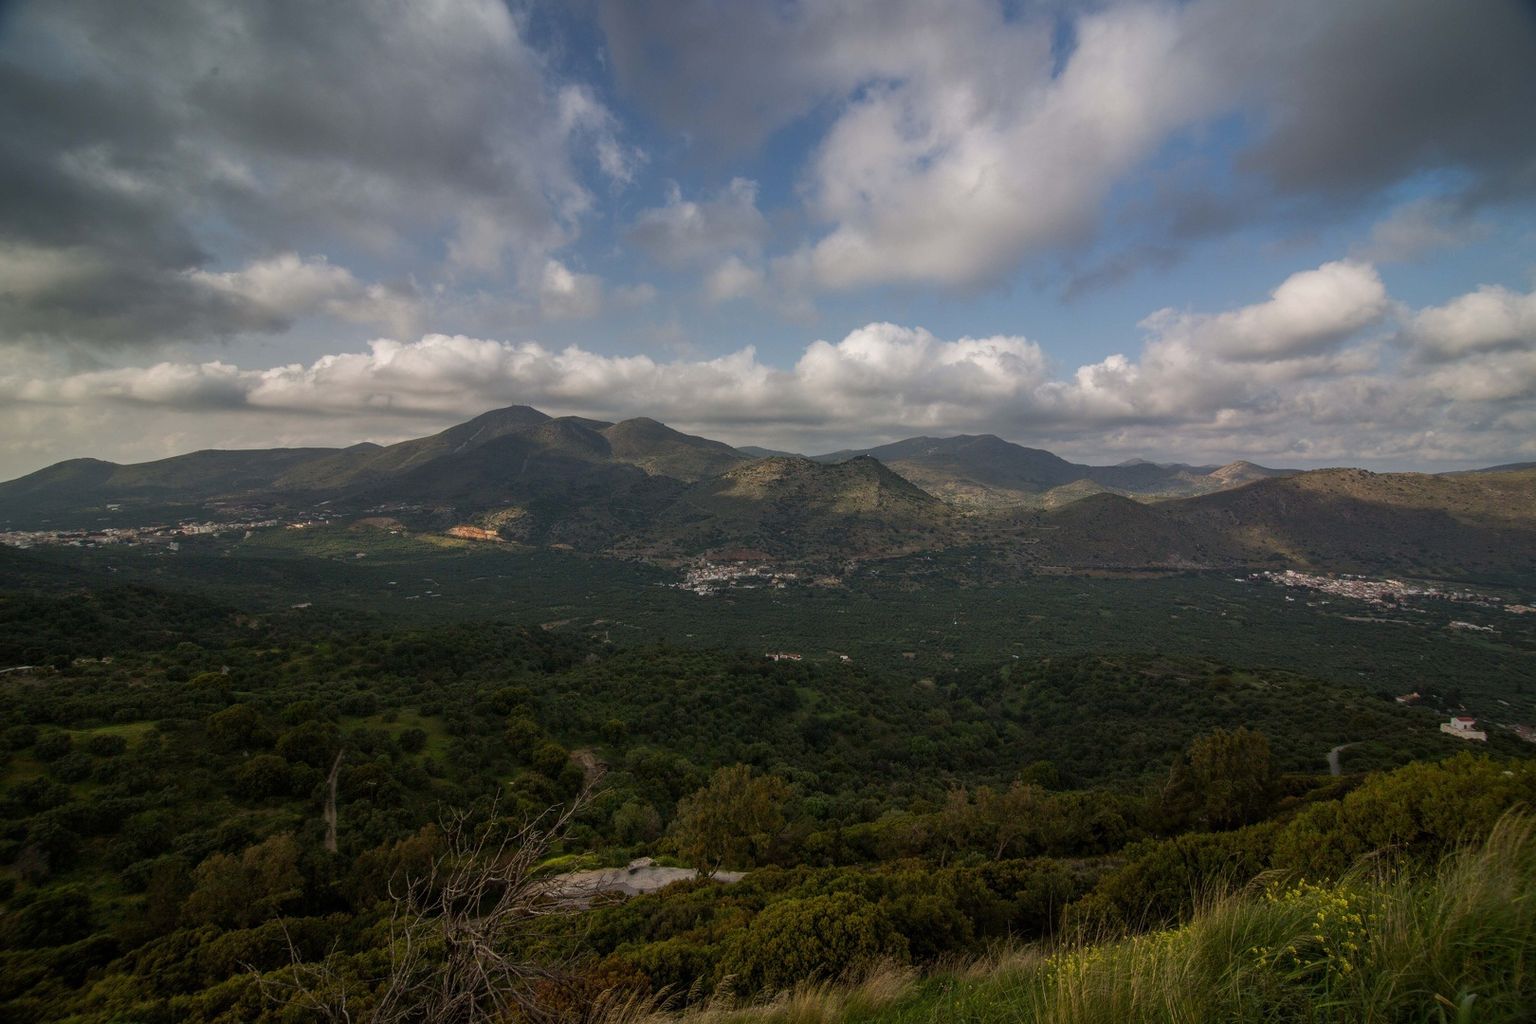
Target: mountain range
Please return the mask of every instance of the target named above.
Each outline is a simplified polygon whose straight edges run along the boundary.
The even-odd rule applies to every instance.
[[[879,557],[978,546],[1000,565],[1101,568],[1290,565],[1335,568],[1390,568],[1421,573],[1524,572],[1536,566],[1536,468],[1522,465],[1458,474],[1379,474],[1353,469],[1299,471],[1235,462],[1220,467],[1133,461],[1108,467],[1081,464],[992,436],[918,437],[873,448],[808,457],[758,448],[737,448],[641,418],[612,423],[516,407],[494,410],[435,434],[386,446],[197,452],[133,466],[75,458],[0,485],[0,527],[15,530],[148,518],[192,517],[261,508],[290,513],[323,506],[334,515],[395,516],[413,530],[439,531],[466,525],[505,540],[664,560],[698,556],[800,560]]]
[[[1182,464],[1160,464],[1138,459],[1111,466],[1092,466],[1070,462],[1048,451],[1020,446],[991,435],[964,435],[945,438],[918,437],[859,451],[842,451],[816,457],[819,462],[837,462],[857,456],[874,457],[920,487],[953,504],[982,507],[1021,505],[1055,507],[1097,492],[1153,497],[1189,496],[1225,489],[1258,479],[1297,474],[1298,470],[1270,469],[1241,461],[1222,466],[1193,466]]]

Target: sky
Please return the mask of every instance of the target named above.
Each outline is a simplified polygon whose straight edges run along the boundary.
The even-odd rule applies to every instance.
[[[944,0],[828,0],[509,3],[503,0],[0,0],[0,479],[76,456],[138,462],[196,449],[391,443],[512,403],[611,420],[641,415],[727,442],[814,453],[922,435],[989,433],[1086,461],[1150,460],[1436,471],[1536,459],[1536,5],[1526,0]]]

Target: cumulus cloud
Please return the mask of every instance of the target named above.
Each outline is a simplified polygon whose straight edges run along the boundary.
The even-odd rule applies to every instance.
[[[942,339],[920,328],[876,321],[835,340],[813,340],[788,368],[766,364],[751,346],[713,359],[601,354],[586,348],[432,333],[410,343],[389,340],[308,362],[252,370],[217,361],[0,378],[0,422],[17,423],[114,407],[123,415],[201,421],[205,438],[244,435],[234,421],[289,416],[275,437],[296,439],[301,419],[316,424],[304,438],[350,443],[366,428],[383,437],[409,436],[495,406],[524,402],[554,412],[611,418],[646,415],[730,441],[813,450],[880,442],[917,433],[990,432],[1088,458],[1146,454],[1208,461],[1244,457],[1275,462],[1490,462],[1536,456],[1536,395],[1536,296],[1488,286],[1431,309],[1404,310],[1386,296],[1372,267],[1346,260],[1293,274],[1261,302],[1222,312],[1148,317],[1139,350],[1062,372],[1035,341],[1019,336]],[[40,450],[21,430],[0,459],[32,469]],[[83,453],[59,448],[73,436],[64,431],[48,450],[52,457]],[[185,435],[184,423],[154,442]]]
[[[1460,207],[1536,192],[1536,142],[1527,123],[1536,102],[1536,20],[1519,0],[1362,0],[1136,2],[1016,9],[992,0],[962,0],[939,7],[916,0],[801,0],[771,5],[685,0],[658,8],[607,0],[601,16],[621,84],[673,127],[731,151],[745,151],[814,111],[827,111],[831,122],[806,172],[805,197],[825,232],[805,245],[812,287],[838,289],[901,281],[972,287],[1006,278],[1031,256],[1069,250],[1093,238],[1115,189],[1182,137],[1226,118],[1243,131],[1216,160],[1229,164],[1234,195],[1182,195],[1177,187],[1140,211],[1157,234],[1227,231],[1266,216],[1329,218],[1342,204],[1437,171]],[[1437,243],[1421,221],[1388,225],[1365,257]]]
[[[1202,112],[1212,89],[1205,68],[1181,54],[1181,15],[1176,10],[1140,7],[1084,17],[1077,25],[1078,45],[1061,75],[1051,78],[1051,55],[1034,30],[998,23],[969,45],[936,55],[937,73],[912,76],[900,85],[870,90],[844,113],[823,142],[813,170],[813,210],[836,227],[811,250],[818,282],[837,289],[897,280],[959,285],[991,283],[1012,272],[1025,253],[1087,238],[1109,188],[1171,130]]]
[[[242,291],[256,280],[231,281],[229,290],[195,276],[215,263],[263,265],[290,251],[366,254],[374,262],[403,264],[400,277],[420,269],[423,241],[463,274],[494,273],[509,260],[511,278],[537,293],[549,254],[574,239],[595,201],[580,166],[589,159],[615,183],[630,180],[640,157],[620,139],[615,118],[586,85],[561,81],[527,40],[517,16],[500,0],[441,3],[185,3],[157,0],[135,6],[131,18],[112,0],[36,0],[7,7],[0,62],[0,247],[26,253],[54,276],[0,301],[0,339],[129,343],[282,328],[284,316]],[[390,295],[326,299],[340,317],[373,320]]]
[[[0,398],[19,404],[71,406],[105,402],[183,410],[277,411],[342,416],[459,416],[470,410],[515,403],[600,416],[653,415],[686,426],[710,425],[859,423],[893,430],[906,423],[940,424],[975,413],[979,406],[1022,397],[1044,378],[1044,357],[1032,341],[1002,337],[943,341],[920,329],[873,323],[834,343],[815,341],[791,370],[764,365],[751,347],[715,359],[660,361],[644,355],[608,356],[574,346],[554,350],[535,342],[513,342],[430,334],[411,344],[379,339],[362,352],[327,355],[311,363],[245,370],[219,361],[91,371],[49,379],[0,377]]]
[[[1385,286],[1372,265],[1341,260],[1292,275],[1276,288],[1265,302],[1214,315],[1185,314],[1165,308],[1143,321],[1142,325],[1155,333],[1163,344],[1179,343],[1202,352],[1240,360],[1270,360],[1314,354],[1334,345],[1382,318],[1389,306]]]
[[[1422,310],[1413,317],[1408,332],[1421,354],[1435,360],[1453,358],[1471,353],[1499,349],[1536,349],[1536,292],[1521,294],[1499,286],[1485,286],[1443,305]]]

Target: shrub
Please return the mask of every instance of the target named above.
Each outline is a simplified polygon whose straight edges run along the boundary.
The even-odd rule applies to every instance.
[[[908,956],[907,942],[878,907],[857,894],[842,892],[828,895],[781,901],[763,910],[731,944],[721,964],[721,974],[731,979],[731,988],[743,994],[783,989],[805,980],[843,978],[884,960],[905,961]]]

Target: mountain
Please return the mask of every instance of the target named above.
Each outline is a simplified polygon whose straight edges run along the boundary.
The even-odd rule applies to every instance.
[[[1420,474],[1377,474],[1355,469],[1330,469],[1262,479],[1221,492],[1148,504],[1104,492],[1036,515],[1006,530],[995,543],[1020,545],[1016,559],[1031,564],[1108,568],[1284,566],[1336,571],[1390,571],[1430,577],[1521,574],[1536,571],[1536,471],[1440,476]]]
[[[979,506],[1026,503],[1032,496],[1083,477],[1072,464],[1048,452],[1016,445],[991,435],[961,436],[946,438],[917,437],[857,452],[841,452],[820,456],[817,461],[838,463],[859,457],[873,457],[932,494],[955,504]]]
[[[1536,470],[1449,476],[1407,473],[1379,474],[1357,469],[1331,469],[1260,481],[1228,491],[1168,504],[1167,514],[1191,528],[1218,532],[1226,540],[1228,556],[1237,559],[1283,559],[1290,563],[1342,568],[1393,565],[1427,575],[1454,575],[1457,570],[1492,572],[1536,566]]]
[[[1440,475],[1450,476],[1483,473],[1517,472],[1536,469],[1536,462],[1519,462],[1492,466],[1481,469],[1457,471]]]
[[[270,486],[275,479],[307,465],[324,462],[344,454],[337,449],[305,448],[233,451],[205,450],[146,463],[124,465],[88,458],[65,461],[0,485],[0,518],[70,511],[83,504],[101,505],[120,502],[150,503],[198,501],[216,495],[233,494]]]
[[[526,406],[494,410],[431,435],[386,446],[365,443],[342,449],[327,448],[197,452],[149,463],[122,465],[91,459],[70,460],[0,485],[0,518],[22,524],[40,517],[119,504],[134,506],[196,504],[223,498],[286,503],[332,502],[488,506],[524,501],[600,501],[627,497],[630,489],[669,491],[640,484],[651,477],[673,482],[672,490],[749,460],[723,443],[678,432],[647,418],[614,423],[577,417],[554,418]]]
[[[1302,472],[1297,470],[1271,469],[1246,461],[1238,460],[1210,471],[1206,476],[1212,480],[1219,481],[1227,487],[1234,487],[1261,479],[1294,476]]]
[[[1113,466],[1092,466],[1070,462],[1047,451],[1021,446],[992,435],[961,436],[946,438],[916,437],[865,450],[845,450],[816,457],[821,462],[839,462],[862,455],[877,458],[911,481],[951,504],[982,508],[1013,506],[1052,508],[1085,494],[1108,491],[1125,495],[1164,498],[1208,493],[1266,477],[1293,474],[1294,470],[1274,470],[1241,461],[1223,467],[1158,464],[1136,458]]]
[[[430,436],[405,441],[385,447],[353,447],[272,480],[269,486],[277,491],[304,491],[330,489],[382,479],[420,467],[440,458],[460,453],[508,435],[532,431],[551,421],[551,417],[530,407],[514,406],[489,412]]]
[[[952,512],[940,501],[869,456],[828,464],[797,456],[774,456],[746,463],[687,488],[657,518],[646,534],[630,538],[622,547],[628,552],[657,555],[712,554],[716,555],[836,558],[894,554],[941,547],[953,540]]]
[[[716,475],[748,460],[749,456],[721,442],[679,432],[650,418],[634,418],[607,427],[600,432],[609,442],[611,458],[640,468],[653,475],[666,476],[690,482]]]
[[[703,555],[827,563],[965,547],[989,552],[984,564],[1006,567],[1159,568],[1292,566],[1452,577],[1464,572],[1508,575],[1536,571],[1536,469],[1504,467],[1476,474],[1379,474],[1345,468],[1299,473],[1240,461],[1217,467],[1133,460],[1116,466],[1089,466],[987,435],[913,438],[861,452],[809,458],[778,454],[763,457],[641,417],[613,423],[514,406],[489,412],[437,433],[385,446],[199,452],[132,466],[75,458],[0,485],[0,524],[15,529],[218,518],[233,503],[271,517],[390,515],[414,531],[440,532],[467,525],[463,534],[661,560]]]
[[[778,456],[791,457],[801,457],[796,453],[753,445],[737,446],[736,450],[753,458],[762,458]]]

